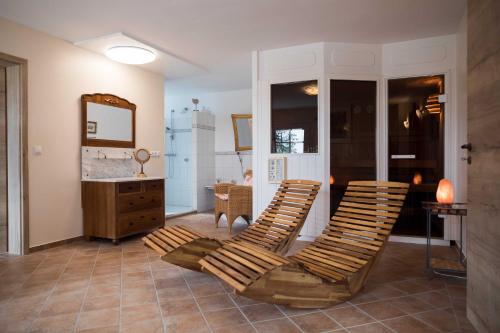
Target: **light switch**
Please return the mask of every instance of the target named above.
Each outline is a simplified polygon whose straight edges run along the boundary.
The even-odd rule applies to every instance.
[[[36,155],[42,155],[42,152],[43,150],[41,145],[34,145],[33,148],[33,154]]]
[[[159,157],[161,156],[160,151],[151,151],[150,156],[153,157]]]

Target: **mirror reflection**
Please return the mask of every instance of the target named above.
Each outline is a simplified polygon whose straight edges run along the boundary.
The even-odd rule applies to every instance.
[[[133,124],[132,117],[132,113],[130,109],[121,108],[108,105],[87,102],[87,138],[90,139],[111,140],[118,141],[132,141],[132,128]]]
[[[271,152],[289,154],[314,153],[318,153],[318,87],[317,80],[275,84],[271,84]]]

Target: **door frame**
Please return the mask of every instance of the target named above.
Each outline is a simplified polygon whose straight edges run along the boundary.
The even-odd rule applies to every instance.
[[[15,204],[20,218],[13,221],[9,219],[7,222],[8,229],[12,231],[12,227],[16,224],[14,241],[11,234],[9,240],[8,253],[22,255],[29,253],[29,179],[28,156],[28,74],[28,60],[0,52],[0,63],[15,77],[11,80],[6,81],[7,94],[9,89],[16,91],[18,103],[16,105],[18,116],[18,131],[14,134],[19,134],[19,150],[14,152],[19,159],[19,168],[18,172],[20,185],[15,191],[16,197],[14,203],[8,195],[8,208],[11,204]],[[7,190],[11,192],[12,186],[9,181],[9,168],[7,168]],[[12,248],[11,244],[16,244],[16,248]]]

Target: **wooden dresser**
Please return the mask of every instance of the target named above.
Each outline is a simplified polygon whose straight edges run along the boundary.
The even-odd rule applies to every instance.
[[[141,180],[132,178],[122,180],[110,179],[82,180],[82,198],[84,229],[84,237],[89,240],[95,237],[111,239],[116,245],[120,238],[134,234],[141,233],[164,225],[165,219],[164,180],[159,178]]]

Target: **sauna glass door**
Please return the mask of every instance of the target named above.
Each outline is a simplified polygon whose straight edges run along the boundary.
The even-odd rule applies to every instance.
[[[340,80],[330,80],[330,87],[330,210],[331,216],[335,212],[350,180],[376,180],[376,97],[377,89],[375,81]]]
[[[388,80],[388,143],[389,147],[388,162],[389,180],[410,183],[410,189],[402,211],[400,217],[394,227],[393,234],[408,236],[424,236],[426,232],[426,217],[425,212],[422,208],[422,201],[435,201],[435,194],[439,180],[444,176],[444,120],[445,112],[443,100],[444,95],[444,75],[394,79]],[[433,237],[443,238],[443,219],[434,216],[432,222]]]

